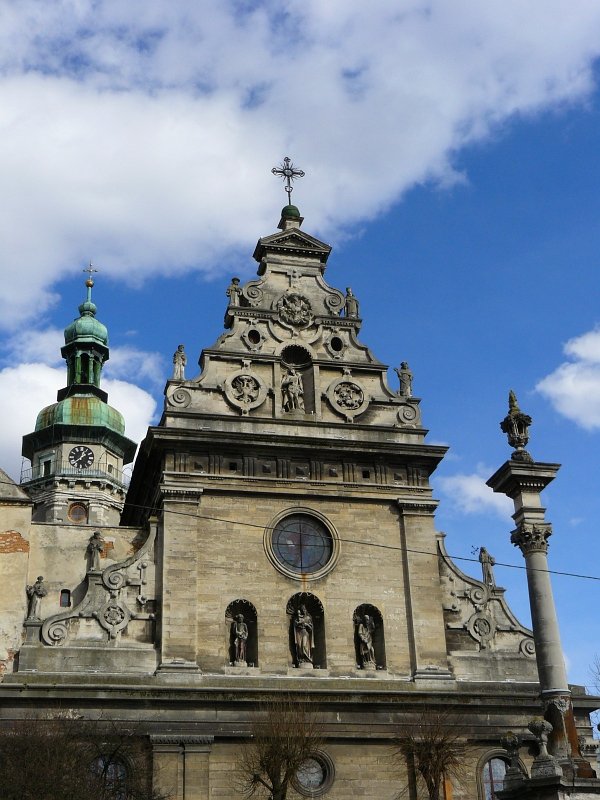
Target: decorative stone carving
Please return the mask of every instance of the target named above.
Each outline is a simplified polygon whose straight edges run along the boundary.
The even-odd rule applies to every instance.
[[[524,783],[525,777],[521,769],[519,759],[519,751],[521,744],[521,738],[509,730],[500,740],[501,746],[506,750],[509,761],[503,781],[503,789],[515,788]]]
[[[229,307],[236,307],[240,306],[240,298],[242,294],[242,290],[239,285],[241,280],[237,277],[233,277],[230,286],[226,289],[226,294],[229,299]]]
[[[330,312],[334,314],[340,314],[341,310],[344,305],[344,299],[343,295],[339,292],[335,291],[330,291],[327,295],[325,299],[325,303]]]
[[[98,571],[101,569],[100,561],[101,555],[104,551],[104,547],[105,543],[99,531],[95,531],[89,541],[87,549],[89,560],[89,570]]]
[[[183,381],[185,378],[185,367],[187,363],[187,357],[184,351],[184,345],[180,344],[173,355],[173,380],[178,380]]]
[[[255,308],[261,305],[263,297],[263,291],[258,284],[258,281],[251,281],[243,288],[243,295],[248,301],[249,306]]]
[[[533,762],[531,769],[531,778],[543,777],[562,776],[562,770],[555,758],[548,752],[547,746],[549,736],[553,730],[552,724],[541,718],[535,718],[529,722],[528,728],[536,738],[539,747],[539,751]]]
[[[305,605],[301,605],[294,614],[293,621],[294,639],[296,660],[298,665],[313,663],[314,641],[314,627],[313,620]]]
[[[552,533],[552,527],[549,523],[537,524],[521,523],[518,528],[511,533],[511,541],[513,545],[520,548],[524,556],[534,552],[548,553],[548,540]]]
[[[252,375],[242,374],[236,376],[231,383],[231,387],[236,401],[243,406],[254,402],[258,397],[260,389],[260,385],[256,379]]]
[[[231,632],[235,654],[234,666],[247,666],[247,655],[248,627],[245,622],[243,614],[237,614],[231,628]]]
[[[519,648],[520,652],[527,657],[531,658],[535,658],[535,644],[533,638],[524,638],[520,643]]]
[[[480,547],[479,552],[479,559],[482,569],[483,582],[487,585],[492,587],[496,587],[495,578],[493,572],[493,568],[495,564],[495,560],[484,547]]]
[[[502,431],[507,434],[509,445],[515,449],[511,456],[512,460],[522,461],[531,463],[533,460],[531,456],[525,449],[529,439],[529,434],[528,429],[532,422],[532,418],[520,410],[514,390],[510,390],[509,395],[509,410],[507,415],[500,424]]]
[[[353,379],[348,369],[345,369],[343,376],[333,381],[329,386],[326,392],[326,396],[333,409],[338,413],[344,416],[349,422],[366,410],[370,399],[366,394],[363,388],[357,380]]]
[[[189,406],[191,402],[191,396],[190,392],[185,389],[181,388],[177,388],[175,391],[167,395],[167,402],[174,406],[181,408],[184,408]]]
[[[251,321],[241,335],[241,338],[250,351],[254,352],[258,352],[261,350],[266,338],[260,330]]]
[[[44,580],[43,576],[38,576],[34,584],[26,586],[26,591],[28,598],[28,609],[27,620],[40,620],[41,604],[43,598],[47,596],[48,592],[44,585]]]
[[[291,292],[283,295],[277,302],[277,308],[280,318],[283,322],[295,327],[305,327],[311,324],[314,317],[310,302],[307,298],[300,294]]]
[[[347,409],[354,410],[360,407],[364,401],[364,393],[358,384],[348,381],[339,382],[334,391],[335,402],[343,409]]]
[[[144,609],[149,600],[144,589],[146,581],[147,555],[153,546],[156,534],[156,521],[151,521],[147,539],[139,550],[121,562],[112,563],[103,570],[91,565],[86,574],[86,588],[85,595],[77,606],[50,617],[44,621],[41,630],[41,639],[44,644],[54,646],[64,645],[71,638],[76,639],[78,627],[77,620],[96,620],[101,629],[107,633],[109,641],[116,639],[118,633],[126,628],[132,620],[154,620],[154,614]],[[97,531],[90,540],[94,545],[90,555],[96,559],[100,551],[99,547],[102,542],[100,535]],[[127,604],[127,596],[140,604],[140,611],[133,612]],[[84,641],[89,645],[89,638]]]
[[[356,634],[358,638],[359,646],[359,654],[362,668],[374,670],[377,667],[373,642],[373,634],[375,630],[375,622],[370,616],[365,614],[363,617],[355,620],[356,628]]]
[[[346,291],[345,306],[345,314],[347,318],[351,318],[355,319],[359,317],[359,303],[356,297],[354,296],[351,288],[347,287]]]
[[[395,371],[398,376],[400,385],[398,391],[398,395],[402,397],[412,397],[412,390],[413,374],[407,362],[403,361],[400,366],[400,368],[395,368]]]
[[[223,387],[226,399],[244,415],[248,414],[250,410],[258,407],[265,401],[267,394],[267,387],[259,377],[251,372],[251,365],[249,360],[244,360],[242,369],[229,376],[225,382]]]
[[[467,624],[467,629],[469,633],[479,644],[482,649],[486,649],[496,633],[496,624],[492,617],[487,613],[483,612],[479,612],[472,615]]]
[[[398,412],[398,420],[401,425],[409,425],[413,427],[419,424],[419,416],[417,408],[412,405],[402,405]]]
[[[290,368],[283,377],[281,383],[282,409],[287,412],[294,411],[305,411],[304,400],[304,391],[302,377],[294,368]]]

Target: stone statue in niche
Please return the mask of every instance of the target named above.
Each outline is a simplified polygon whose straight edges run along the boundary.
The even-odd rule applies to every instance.
[[[87,549],[89,557],[89,569],[93,571],[98,571],[101,569],[100,560],[101,555],[104,551],[104,545],[105,543],[99,531],[96,531],[89,540],[88,548]]]
[[[402,397],[412,397],[412,390],[413,374],[407,362],[403,361],[400,366],[400,368],[395,368],[395,371],[399,379],[400,385],[398,394]]]
[[[370,616],[365,614],[362,618],[359,618],[357,626],[357,634],[359,645],[359,652],[362,669],[376,669],[376,663],[373,642],[373,633],[375,629],[375,625],[373,620]]]
[[[184,345],[180,344],[175,352],[173,356],[173,380],[185,380],[185,367],[187,363],[187,357],[184,351]]]
[[[41,605],[42,598],[46,596],[48,592],[43,583],[44,579],[43,576],[38,576],[35,583],[26,587],[26,591],[28,598],[28,609],[27,620],[36,620],[40,619]]]
[[[493,572],[493,568],[495,564],[495,560],[488,552],[485,547],[481,547],[479,551],[479,559],[482,569],[483,581],[487,586],[496,587],[495,578]]]
[[[281,383],[282,405],[284,411],[305,410],[303,394],[304,394],[303,388],[302,377],[294,368],[290,368],[287,373],[283,378]]]
[[[230,285],[226,291],[226,294],[229,298],[229,306],[236,307],[240,306],[240,299],[242,294],[242,290],[240,286],[240,279],[237,277],[233,277]]]
[[[237,614],[231,626],[235,657],[234,666],[247,666],[247,653],[248,627],[245,622],[243,614]]]
[[[347,318],[359,318],[359,304],[357,298],[353,294],[351,287],[347,287],[346,291],[346,295],[345,308]]]
[[[296,660],[298,665],[313,663],[314,641],[314,629],[313,620],[305,605],[301,605],[296,611],[293,620],[295,650],[296,652]]]

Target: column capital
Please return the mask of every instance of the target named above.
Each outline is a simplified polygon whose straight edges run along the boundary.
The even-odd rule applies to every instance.
[[[485,483],[496,493],[502,493],[512,498],[523,493],[540,493],[555,477],[561,465],[554,463],[530,462],[516,461],[511,459],[503,464]]]
[[[534,552],[548,553],[548,540],[552,533],[552,527],[550,523],[534,524],[523,522],[511,533],[511,543],[515,546],[520,548],[524,556]]]

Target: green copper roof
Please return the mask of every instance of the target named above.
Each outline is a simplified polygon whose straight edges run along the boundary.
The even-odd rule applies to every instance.
[[[43,409],[38,415],[35,428],[36,431],[58,424],[100,426],[108,428],[120,434],[124,434],[125,428],[124,418],[118,411],[92,394],[75,394]]]
[[[64,332],[65,344],[70,344],[71,342],[78,341],[89,343],[96,343],[108,346],[108,332],[106,327],[94,317],[97,309],[91,298],[91,291],[94,284],[92,279],[86,280],[87,294],[87,298],[78,308],[81,317],[76,319],[66,327]]]

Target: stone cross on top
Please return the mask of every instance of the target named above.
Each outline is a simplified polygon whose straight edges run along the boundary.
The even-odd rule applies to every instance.
[[[297,178],[305,177],[305,171],[296,168],[289,157],[285,157],[282,164],[278,167],[273,167],[271,171],[275,175],[281,176],[286,184],[284,189],[288,195],[288,205],[291,205],[291,192],[293,191],[292,182]]]

